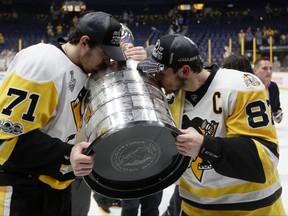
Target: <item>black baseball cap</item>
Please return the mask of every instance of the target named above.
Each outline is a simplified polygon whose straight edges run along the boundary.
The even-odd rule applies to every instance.
[[[162,71],[165,67],[182,67],[183,65],[191,63],[201,59],[199,50],[196,44],[189,38],[183,35],[165,35],[161,37],[156,43],[153,50],[151,55],[146,59],[138,63],[137,69],[143,72],[150,73],[157,73]]]
[[[76,27],[79,30],[84,34],[89,36],[91,40],[98,43],[103,50],[107,56],[114,60],[119,61],[126,61],[126,57],[122,50],[120,46],[121,32],[121,24],[111,15],[104,12],[91,12],[84,15],[79,21]]]

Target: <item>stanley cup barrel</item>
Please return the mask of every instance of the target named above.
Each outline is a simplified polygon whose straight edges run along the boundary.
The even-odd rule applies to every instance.
[[[160,191],[172,184],[181,176],[188,166],[190,158],[182,155],[176,151],[175,136],[180,133],[175,124],[172,117],[165,97],[156,79],[151,75],[140,72],[136,69],[137,62],[129,59],[121,69],[108,69],[99,73],[91,75],[86,84],[88,91],[84,99],[84,114],[80,131],[78,135],[79,139],[91,142],[86,154],[91,154],[95,153],[95,160],[92,173],[83,177],[88,186],[95,191],[103,195],[115,198],[127,199],[143,197]]]

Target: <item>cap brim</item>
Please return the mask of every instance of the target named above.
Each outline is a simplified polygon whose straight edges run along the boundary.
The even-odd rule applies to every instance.
[[[108,57],[116,61],[126,61],[127,59],[124,53],[121,48],[121,47],[114,46],[100,45],[103,50]]]
[[[165,66],[162,64],[154,60],[151,55],[144,60],[139,62],[137,66],[137,70],[142,71],[140,72],[152,74],[159,73],[164,70]]]

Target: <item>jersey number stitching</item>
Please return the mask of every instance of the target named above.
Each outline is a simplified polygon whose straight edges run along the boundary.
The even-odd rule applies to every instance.
[[[269,118],[267,114],[266,113],[267,110],[264,102],[262,101],[255,101],[250,103],[249,103],[246,108],[246,113],[248,116],[248,123],[250,127],[255,128],[263,127],[268,125],[269,123]]]
[[[28,92],[21,90],[13,88],[9,88],[7,95],[9,96],[16,95],[17,97],[5,108],[3,108],[2,113],[3,114],[10,116],[13,111],[13,109],[27,99]],[[40,96],[34,93],[33,93],[29,95],[29,99],[30,101],[29,106],[27,110],[27,112],[22,114],[22,119],[31,122],[33,122],[35,118],[34,114],[36,106],[39,100]]]

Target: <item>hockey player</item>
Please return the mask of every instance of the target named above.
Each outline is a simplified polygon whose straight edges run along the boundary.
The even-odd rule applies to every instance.
[[[256,60],[254,64],[253,72],[263,83],[266,88],[267,95],[268,95],[271,107],[273,119],[275,122],[280,123],[282,120],[283,116],[283,112],[281,107],[280,98],[280,92],[277,83],[272,81],[272,64],[269,59],[268,57],[261,57]]]
[[[94,73],[108,66],[111,58],[120,61],[127,60],[120,46],[120,23],[112,16],[103,12],[90,12],[83,17],[68,37],[68,42],[60,40],[52,44],[37,44],[20,51],[10,65],[6,73],[6,77],[0,88],[0,199],[0,215],[37,216],[66,216],[71,215],[71,199],[70,184],[76,176],[88,175],[92,171],[93,165],[93,156],[84,155],[89,143],[83,142],[75,144],[75,137],[79,126],[81,114],[81,100],[85,94],[84,85],[88,73]]]
[[[214,66],[204,68],[196,44],[190,39],[182,35],[165,35],[157,41],[151,57],[138,64],[138,70],[145,72],[154,73],[157,78],[167,93],[174,93],[175,97],[171,107],[175,121],[182,129],[182,133],[176,137],[176,148],[179,153],[191,157],[191,164],[180,180],[180,194],[182,198],[181,215],[197,216],[210,215],[240,216],[269,215],[285,215],[281,199],[282,188],[277,169],[279,150],[276,131],[272,121],[271,112],[264,86],[260,80],[252,74],[228,69],[219,69]]]

